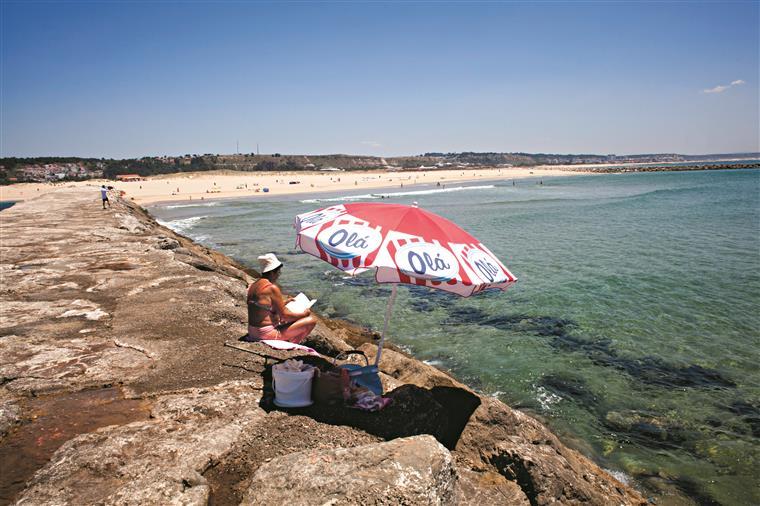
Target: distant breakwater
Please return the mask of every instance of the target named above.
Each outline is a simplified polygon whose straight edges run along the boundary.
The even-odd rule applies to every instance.
[[[687,171],[721,170],[748,169],[756,169],[760,168],[760,162],[751,162],[753,163],[725,164],[717,164],[701,165],[697,164],[687,165],[681,165],[633,166],[595,167],[573,168],[569,170],[580,170],[606,174],[615,173],[644,172],[664,172]]]

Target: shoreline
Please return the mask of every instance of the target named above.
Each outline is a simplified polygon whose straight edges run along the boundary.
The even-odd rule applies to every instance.
[[[0,202],[9,203],[23,202],[62,188],[90,187],[94,194],[101,185],[111,186],[129,200],[141,205],[156,205],[195,201],[212,201],[241,198],[265,199],[298,195],[351,192],[370,192],[374,190],[406,189],[439,183],[443,185],[539,178],[648,172],[684,172],[700,170],[758,169],[760,165],[756,160],[746,160],[747,168],[732,162],[746,162],[742,159],[715,162],[677,162],[608,164],[546,165],[519,167],[417,170],[388,172],[384,170],[352,170],[331,172],[307,171],[279,172],[246,172],[222,170],[176,173],[146,177],[143,181],[122,182],[104,179],[66,182],[17,183],[0,187]]]
[[[254,197],[247,195],[228,196],[207,198],[203,200],[196,199],[151,201],[137,204],[144,207],[149,212],[151,208],[178,205],[202,205],[206,203],[221,203],[248,200],[254,198],[261,201],[312,201],[316,203],[337,200],[356,200],[363,195],[392,195],[409,192],[411,194],[426,191],[455,191],[472,187],[491,186],[503,181],[503,179],[488,179],[490,180],[464,181],[453,181],[438,188],[434,183],[418,183],[402,187],[394,186],[381,186],[372,188],[339,190],[327,189],[317,191],[281,194],[258,194]],[[521,180],[535,178],[538,176],[532,175]],[[551,178],[564,176],[548,176],[547,181]],[[584,174],[568,174],[568,176],[582,175]]]
[[[263,173],[215,171],[171,174],[164,176],[151,176],[144,181],[126,182],[116,182],[109,180],[93,180],[65,183],[21,183],[0,187],[0,201],[24,201],[63,187],[92,187],[93,194],[100,185],[113,186],[115,191],[125,192],[124,197],[140,205],[150,205],[189,201],[209,201],[233,198],[263,198],[358,191],[367,192],[395,188],[399,190],[426,185],[479,182],[582,175],[593,175],[592,171],[558,168],[533,167],[529,168],[493,168],[458,170],[441,170],[418,172],[355,171],[335,172],[281,172]],[[299,181],[295,185],[290,181]]]

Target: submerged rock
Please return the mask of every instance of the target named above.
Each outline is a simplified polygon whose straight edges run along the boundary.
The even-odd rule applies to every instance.
[[[680,425],[668,420],[631,410],[624,411],[611,411],[606,414],[604,422],[610,429],[634,439],[647,446],[664,447],[672,446],[677,448],[682,443],[687,440],[686,429]]]
[[[628,374],[639,382],[666,387],[712,388],[716,389],[736,387],[736,382],[719,371],[696,364],[682,365],[668,362],[658,357],[650,356],[636,357],[619,355],[610,339],[591,340],[565,333],[560,333],[550,341],[550,345],[558,350],[579,352],[585,354],[594,364],[607,367],[612,367]]]
[[[539,384],[549,389],[563,397],[577,402],[581,405],[590,408],[595,406],[599,400],[596,394],[590,390],[587,384],[582,378],[566,374],[548,374],[541,377]]]

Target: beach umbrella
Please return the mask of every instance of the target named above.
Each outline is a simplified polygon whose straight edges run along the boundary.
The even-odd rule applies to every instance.
[[[454,293],[464,297],[491,288],[504,290],[516,281],[516,277],[504,266],[488,248],[451,221],[416,206],[380,203],[348,203],[323,208],[296,216],[296,246],[302,250],[353,276],[368,270],[374,270],[377,283],[392,283],[392,292],[387,304],[382,335],[379,343],[375,366],[379,363],[398,284],[402,283],[428,287]]]

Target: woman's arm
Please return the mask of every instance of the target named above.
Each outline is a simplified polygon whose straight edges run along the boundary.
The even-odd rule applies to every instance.
[[[287,309],[285,301],[280,290],[276,285],[272,284],[268,290],[273,309],[279,316],[281,320],[286,320],[290,321],[300,319],[310,315],[310,310],[306,309],[303,313],[293,312]]]

